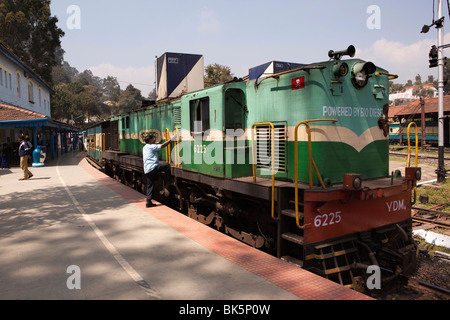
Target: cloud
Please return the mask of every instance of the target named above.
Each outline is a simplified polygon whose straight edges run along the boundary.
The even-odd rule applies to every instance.
[[[210,33],[214,33],[219,31],[220,27],[220,23],[216,16],[215,12],[211,10],[205,9],[204,8],[200,14],[200,25],[199,29],[201,32]]]
[[[358,47],[356,56],[366,60],[374,62],[378,66],[387,70],[391,73],[399,75],[399,79],[394,82],[401,83],[405,83],[409,80],[415,81],[416,74],[420,74],[423,80],[427,79],[428,75],[432,75],[437,79],[437,68],[429,69],[429,52],[432,46],[437,44],[437,39],[431,39],[429,38],[409,44],[405,44],[397,41],[391,41],[384,39],[378,40],[369,47],[363,49]],[[450,43],[450,33],[444,37],[444,43]],[[446,52],[444,51],[444,57]]]
[[[130,84],[142,91],[142,96],[147,97],[150,92],[155,88],[154,81],[155,83],[155,70],[154,66],[135,67],[131,66],[125,67],[127,68],[117,66],[107,63],[94,66],[87,68],[92,71],[94,75],[104,79],[108,76],[112,76],[117,78],[119,82],[121,89],[124,89]]]

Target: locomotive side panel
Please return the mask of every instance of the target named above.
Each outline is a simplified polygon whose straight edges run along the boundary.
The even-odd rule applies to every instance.
[[[365,179],[379,178],[388,176],[388,140],[378,122],[384,117],[385,107],[388,103],[388,81],[386,76],[372,74],[365,86],[359,89],[355,86],[350,73],[345,76],[334,77],[333,62],[319,64],[324,68],[294,72],[249,83],[247,92],[250,108],[249,123],[288,121],[287,137],[288,143],[288,177],[293,181],[295,170],[295,126],[302,121],[325,119],[339,120],[335,122],[319,122],[311,124],[312,152],[320,173],[331,183],[340,183],[345,173],[354,172],[362,174]],[[300,181],[305,183],[309,181],[308,152],[308,137],[306,126],[301,126],[298,130]],[[364,63],[360,60],[349,60],[345,62],[351,70],[355,65]],[[319,183],[314,172],[314,184]]]
[[[147,135],[152,134],[154,135],[157,142],[162,144],[166,139],[165,132],[167,128],[172,135],[174,131],[174,128],[178,125],[177,120],[180,108],[180,102],[178,100],[171,103],[166,103],[156,106],[127,113],[112,119],[118,122],[118,132],[120,151],[127,152],[136,156],[142,157],[142,151],[145,144],[144,140]],[[160,155],[160,159],[166,160],[166,153],[161,150]]]

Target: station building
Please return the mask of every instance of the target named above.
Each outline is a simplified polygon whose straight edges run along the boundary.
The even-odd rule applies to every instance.
[[[407,127],[411,122],[415,122],[418,127],[419,139],[422,139],[422,129],[425,133],[423,143],[437,145],[438,143],[438,112],[439,106],[438,97],[431,98],[425,98],[416,100],[406,105],[392,106],[389,109],[390,131],[390,141],[399,141],[401,145],[407,143]],[[444,98],[444,143],[445,147],[450,147],[450,95],[445,95]],[[413,126],[411,132],[415,132]],[[415,139],[411,136],[411,140]]]
[[[3,44],[0,41],[0,157],[4,157],[11,166],[18,162],[18,136],[24,136],[30,140],[34,147],[38,145],[44,146],[48,158],[52,159],[69,150],[69,145],[78,131],[71,126],[51,119],[51,95],[54,89],[25,64]]]

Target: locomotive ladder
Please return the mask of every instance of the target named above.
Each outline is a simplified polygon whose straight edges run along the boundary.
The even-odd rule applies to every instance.
[[[295,179],[294,200],[292,200],[292,191],[285,191],[284,194],[288,194],[288,199],[280,199],[279,204],[280,219],[278,227],[278,254],[279,258],[298,266],[302,267],[305,260],[304,253],[304,243],[303,239],[305,226],[302,224],[304,219],[303,200],[303,194],[301,200],[299,193],[298,160],[298,130],[300,126],[305,125],[308,133],[309,169],[309,188],[313,189],[313,177],[312,170],[314,169],[321,185],[324,190],[326,188],[312,155],[312,146],[311,129],[309,123],[313,122],[326,121],[337,122],[337,120],[331,119],[321,119],[317,120],[309,120],[298,123],[295,129]]]

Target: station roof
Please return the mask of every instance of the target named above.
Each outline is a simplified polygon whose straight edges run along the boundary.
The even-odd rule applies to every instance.
[[[45,126],[55,128],[62,130],[73,131],[79,131],[79,129],[74,128],[70,125],[52,120],[47,117],[47,116],[34,112],[17,107],[5,104],[0,103],[0,128],[11,127],[15,128],[26,127],[40,127]]]
[[[389,108],[389,118],[393,118],[399,116],[405,116],[412,115],[421,114],[420,100],[417,100],[409,104],[397,106]],[[433,98],[424,98],[425,106],[425,113],[427,114],[434,113],[438,113],[438,98],[437,97]],[[446,95],[444,98],[444,113],[450,113],[450,95]]]

